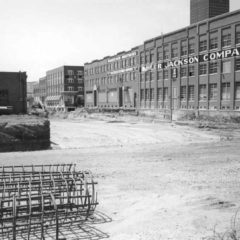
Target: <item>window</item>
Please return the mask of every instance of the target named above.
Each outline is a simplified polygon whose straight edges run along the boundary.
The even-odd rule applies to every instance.
[[[163,72],[163,79],[168,79],[168,69],[164,69]]]
[[[194,101],[194,86],[190,85],[192,86],[188,86],[188,100],[190,101]]]
[[[68,78],[68,83],[73,83],[74,82],[73,78]]]
[[[195,40],[196,39],[192,38],[190,39],[189,40],[189,54],[193,54],[195,51]]]
[[[83,87],[78,87],[78,91],[83,91]]]
[[[209,45],[210,49],[210,50],[215,49],[219,48],[218,47],[218,32],[216,31],[211,33],[210,34],[210,47]]]
[[[154,73],[152,72],[150,72],[150,81],[153,81],[154,77]]]
[[[182,77],[186,77],[187,75],[187,68],[186,67],[182,67],[180,71],[180,76]]]
[[[218,63],[216,62],[211,62],[209,66],[209,74],[213,74],[218,72]]]
[[[231,45],[231,31],[230,33],[231,29],[229,28],[225,29],[222,31],[222,47],[226,47]]]
[[[202,35],[201,37],[200,35],[199,44],[199,52],[201,52],[207,50],[207,42],[206,35]]]
[[[135,80],[136,76],[135,72],[133,72],[132,79],[133,80]]]
[[[163,59],[162,52],[162,47],[158,47],[157,50],[157,61],[161,61]]]
[[[152,87],[150,90],[150,101],[154,101],[154,89]]]
[[[235,60],[235,71],[240,71],[240,58],[236,59]]]
[[[235,98],[236,100],[240,100],[240,82],[236,82],[235,85]]]
[[[165,45],[164,48],[164,57],[163,55],[164,59],[165,60],[169,59],[169,49],[168,45]]]
[[[168,101],[168,87],[164,87],[163,90],[163,101]]]
[[[206,101],[207,99],[207,93],[206,84],[202,84],[200,85],[199,86],[199,101]]]
[[[222,73],[231,73],[231,61],[223,61],[222,64]]]
[[[74,91],[74,87],[68,86],[68,91]]]
[[[187,55],[187,40],[185,40],[181,42],[181,56]]]
[[[140,80],[142,83],[145,79],[145,73],[142,73],[140,76]]]
[[[180,91],[180,100],[182,101],[186,101],[186,86],[181,86]]]
[[[145,99],[148,100],[150,99],[150,89],[145,89]]]
[[[144,89],[141,89],[140,94],[140,99],[143,100],[144,100]]]
[[[190,65],[189,68],[189,76],[195,76],[195,67],[192,65]]]
[[[161,80],[163,78],[162,73],[162,71],[158,71],[157,74],[157,80]]]
[[[145,75],[145,80],[148,81],[150,80],[150,72],[146,72]]]
[[[222,92],[222,100],[230,100],[230,83],[222,83],[222,90],[221,88]]]
[[[178,47],[177,43],[173,43],[175,44],[172,44],[171,55],[172,58],[174,58],[178,56]]]
[[[151,50],[150,53],[150,62],[154,62],[154,50]]]
[[[141,53],[140,56],[140,60],[141,64],[144,64],[145,60],[145,58],[144,53]],[[123,65],[123,67],[124,67],[124,66]]]
[[[74,71],[72,70],[67,70],[67,74],[69,75],[73,75],[74,73]]]
[[[79,75],[83,75],[83,71],[82,70],[78,70],[77,73]]]
[[[240,25],[239,25],[237,26],[236,27],[236,44],[240,44]]]
[[[162,94],[162,88],[158,88],[157,91],[157,100],[160,101],[162,100],[163,94],[162,96],[163,92]]]
[[[207,74],[207,64],[205,63],[201,63],[199,66],[199,75],[202,75]]]
[[[149,51],[146,51],[145,56],[145,63],[150,63],[150,55]]]

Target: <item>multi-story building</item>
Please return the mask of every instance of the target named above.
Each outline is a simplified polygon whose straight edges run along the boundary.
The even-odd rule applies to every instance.
[[[26,72],[0,72],[0,113],[12,113],[17,114],[22,113],[26,113],[27,109],[27,86],[26,81],[27,77]]]
[[[47,71],[46,76],[46,96],[45,103],[47,108],[49,109],[70,110],[75,109],[76,106],[84,106],[84,66],[63,66],[62,67],[56,68],[52,70]]]
[[[190,22],[191,24],[210,18],[229,12],[229,0],[191,0],[190,5]]]
[[[207,18],[202,21],[198,22],[186,27],[167,34],[163,34],[155,38],[145,41],[144,44],[134,49],[135,54],[135,77],[132,83],[134,87],[134,93],[136,97],[132,106],[137,109],[148,110],[153,109],[161,113],[169,111],[171,115],[180,111],[204,111],[209,113],[213,111],[224,112],[232,111],[236,112],[240,110],[240,10],[228,13],[211,18]],[[117,90],[118,96],[114,99],[119,101],[111,105],[107,98],[106,104],[102,104],[98,95],[102,90],[109,91],[112,87],[110,67],[115,68],[108,61],[119,56],[118,54],[114,57],[105,59],[85,64],[86,75],[86,107],[90,107],[94,106],[101,107],[109,107],[113,106],[125,108],[127,105],[121,103],[121,91]],[[105,65],[105,73],[99,72],[98,68]],[[114,83],[116,80],[119,87],[120,81],[112,78]],[[118,68],[113,71],[122,71],[118,64]],[[127,86],[130,81],[128,81],[124,84]],[[122,79],[118,77],[115,79]]]
[[[34,101],[37,103],[43,104],[44,106],[46,97],[47,86],[46,83],[47,85],[46,77],[41,77],[43,78],[40,78],[38,82],[34,85]]]
[[[136,106],[137,96],[138,92],[137,75],[139,71],[138,56],[138,48],[134,48],[127,52],[121,52],[115,55],[110,57],[106,57],[100,60],[96,60],[85,64],[85,106],[88,107],[113,108],[118,108],[122,107],[127,108],[135,108]]]

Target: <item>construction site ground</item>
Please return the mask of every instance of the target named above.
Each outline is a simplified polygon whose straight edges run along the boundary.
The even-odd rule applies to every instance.
[[[51,132],[52,150],[4,153],[0,153],[0,163],[5,165],[22,164],[76,163],[78,168],[83,170],[87,169],[92,171],[98,182],[98,197],[99,205],[96,209],[103,215],[112,219],[96,226],[102,234],[91,235],[92,228],[85,232],[83,237],[79,239],[100,239],[108,237],[112,240],[166,240],[209,239],[214,235],[214,231],[222,234],[234,228],[238,231],[240,224],[237,213],[240,206],[240,130],[235,126],[231,127],[213,129],[208,127],[198,128],[183,124],[160,122],[156,123],[132,118],[99,115],[94,117],[86,117],[67,119],[54,118],[50,120],[51,124]],[[231,221],[236,213],[236,220]]]

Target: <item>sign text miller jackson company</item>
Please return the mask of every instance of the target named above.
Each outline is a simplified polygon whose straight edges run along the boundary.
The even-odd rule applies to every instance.
[[[148,71],[154,69],[166,69],[170,67],[174,68],[175,67],[184,66],[184,65],[211,61],[228,58],[231,57],[240,56],[240,47],[236,48],[230,49],[214,52],[212,52],[205,54],[197,56],[193,56],[188,58],[178,59],[171,61],[160,63],[156,64],[158,65],[152,64],[142,65],[141,69],[142,71],[143,72]]]

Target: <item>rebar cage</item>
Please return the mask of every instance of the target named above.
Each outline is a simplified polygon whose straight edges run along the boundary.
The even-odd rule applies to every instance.
[[[63,224],[84,223],[92,215],[97,205],[97,194],[95,188],[97,182],[94,181],[92,174],[88,171],[76,171],[76,164],[59,164],[55,165],[44,165],[10,166],[4,166],[0,167],[0,239],[20,239],[24,232],[25,239],[30,240],[33,232],[40,231],[40,239],[45,240],[45,231],[52,226],[56,231],[56,240],[59,240],[59,229]]]

